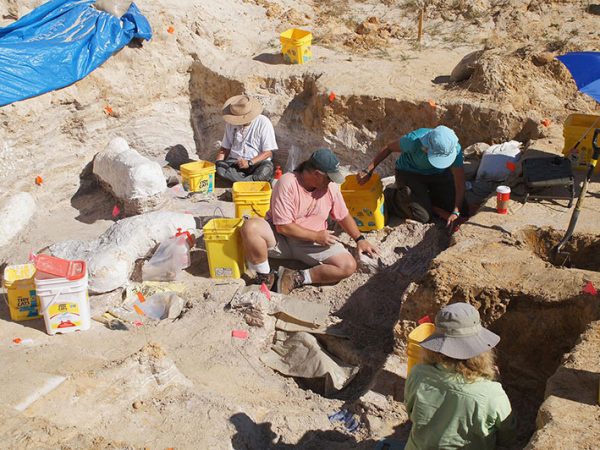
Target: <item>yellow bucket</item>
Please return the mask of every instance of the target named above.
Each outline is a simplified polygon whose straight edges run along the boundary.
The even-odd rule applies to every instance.
[[[433,334],[435,330],[435,325],[432,323],[423,323],[414,329],[408,336],[407,357],[408,355],[407,368],[407,376],[409,375],[411,370],[414,365],[422,363],[423,359],[423,349],[420,345],[421,342]]]
[[[35,319],[41,317],[39,310],[39,300],[36,294],[36,290],[34,281],[35,267],[33,264],[25,264],[21,265],[7,266],[4,271],[4,286],[7,290],[8,303],[11,319],[15,321],[19,321]]]
[[[241,238],[240,233],[240,229],[245,220],[238,218],[217,218],[209,221],[203,228],[204,238],[208,259],[210,274],[211,278],[240,278],[245,270],[245,264]]]
[[[378,230],[383,228],[387,220],[387,216],[384,205],[384,201],[383,186],[380,177],[377,173],[373,173],[368,182],[361,186],[358,183],[356,175],[351,175],[347,176],[340,189],[348,209],[355,221],[360,231],[365,231]]]
[[[280,40],[282,48],[282,53],[286,62],[294,64],[304,64],[312,59],[312,51],[311,47],[312,39],[312,35],[309,31],[293,28],[285,31],[280,34]]]
[[[213,192],[214,188],[215,168],[215,164],[202,160],[184,164],[180,166],[180,170],[182,177],[182,182],[185,189],[190,192],[208,193]]]
[[[592,142],[595,128],[600,128],[600,116],[595,115],[575,114],[571,114],[566,118],[563,128],[564,143],[563,154],[571,160],[574,168],[587,170],[588,165],[593,153]],[[587,132],[587,134],[573,155],[571,151],[576,144]],[[595,169],[596,173],[600,172],[600,165],[597,165]]]
[[[233,195],[233,199],[235,206],[235,217],[240,218],[260,217],[264,218],[270,207],[270,200],[272,191],[270,183],[261,181],[259,182],[235,182],[232,189]]]

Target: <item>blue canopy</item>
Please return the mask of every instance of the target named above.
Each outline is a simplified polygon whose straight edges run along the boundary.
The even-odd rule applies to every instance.
[[[572,52],[557,57],[569,70],[579,90],[595,99],[596,101],[600,102],[600,52]]]
[[[153,35],[150,24],[133,2],[124,17],[118,18],[108,13],[97,10],[92,6],[96,0],[51,0],[7,27],[0,29],[0,106],[67,86],[83,78],[97,68],[114,53],[124,47],[134,38],[150,39]]]

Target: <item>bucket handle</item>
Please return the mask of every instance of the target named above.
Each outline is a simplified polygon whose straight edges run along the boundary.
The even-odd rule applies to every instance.
[[[252,209],[255,214],[257,214],[258,217],[261,217],[260,212],[253,203],[252,206],[251,204],[252,208]]]
[[[55,296],[54,297],[50,302],[50,303],[46,305],[46,307],[42,310],[40,314],[43,315],[47,310],[57,299],[63,291],[63,289],[59,289]]]
[[[225,218],[225,215],[222,209],[218,206],[213,210],[213,216],[216,216],[217,209],[220,213],[222,218]]]

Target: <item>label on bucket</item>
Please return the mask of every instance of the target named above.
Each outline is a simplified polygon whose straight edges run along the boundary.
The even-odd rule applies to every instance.
[[[208,177],[201,179],[199,183],[199,191],[202,192],[208,192],[210,185],[210,181]]]
[[[81,326],[80,312],[78,303],[60,303],[49,306],[48,313],[52,329],[54,330]]]
[[[232,277],[233,275],[233,269],[231,268],[230,268],[219,267],[215,268],[215,275],[218,277]]]
[[[27,295],[17,295],[16,304],[17,302],[16,308],[18,309],[19,315],[23,318],[34,318],[39,316],[38,303],[35,290],[30,290]],[[19,291],[24,294],[26,291]]]

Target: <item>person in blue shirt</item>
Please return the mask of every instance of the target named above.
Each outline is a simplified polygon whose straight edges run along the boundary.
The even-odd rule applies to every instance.
[[[385,203],[390,213],[424,223],[430,222],[434,213],[444,220],[450,228],[461,215],[468,215],[468,207],[465,201],[465,176],[463,162],[463,154],[458,138],[453,130],[442,125],[433,129],[421,128],[407,134],[383,148],[366,168],[357,175],[358,182],[362,184],[368,180],[376,167],[392,153],[400,153],[395,165],[396,187],[385,197]]]

